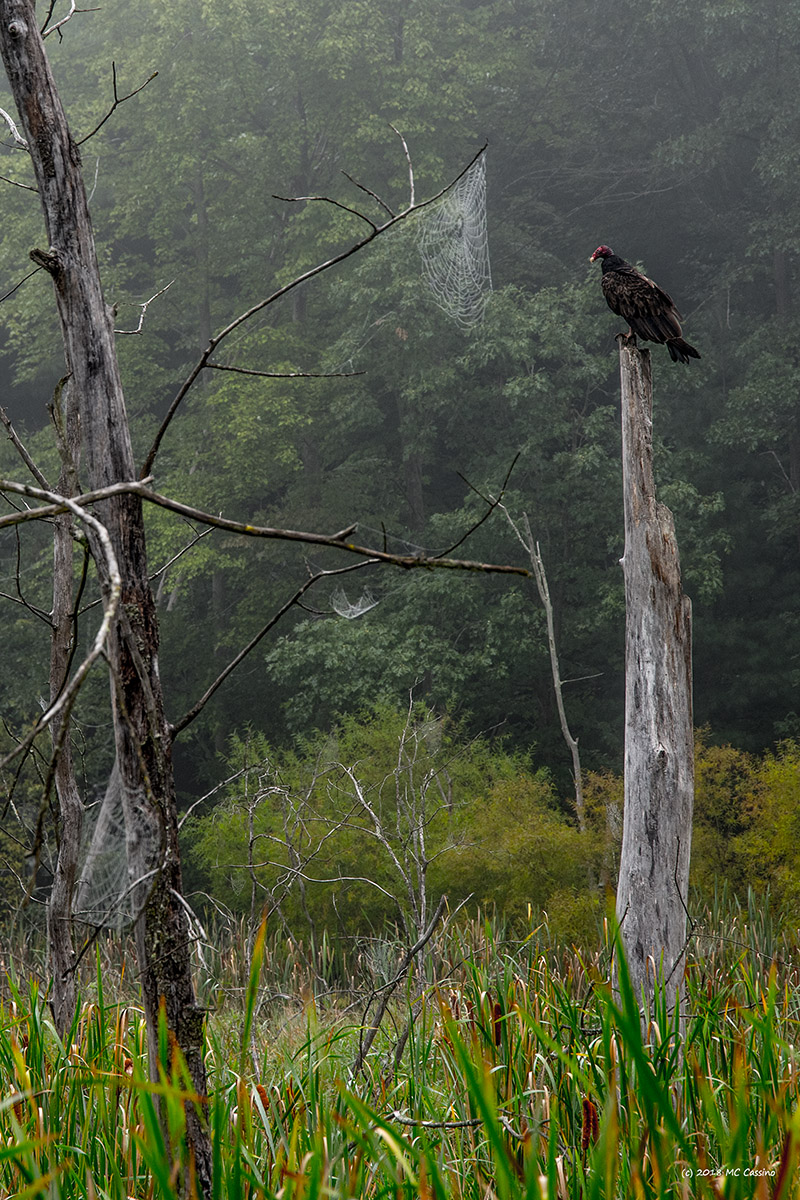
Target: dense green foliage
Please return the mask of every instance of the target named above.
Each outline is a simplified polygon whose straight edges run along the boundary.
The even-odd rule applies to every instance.
[[[344,170],[398,208],[408,193],[407,166],[391,120],[410,141],[418,195],[436,191],[488,137],[490,242],[496,291],[481,328],[464,335],[437,309],[423,279],[412,231],[387,239],[246,327],[224,361],[269,371],[353,369],[365,374],[339,379],[263,380],[208,371],[169,432],[157,463],[157,484],[176,496],[247,519],[332,530],[358,519],[364,537],[436,549],[457,540],[483,508],[466,483],[495,493],[519,450],[508,499],[511,512],[528,511],[550,575],[572,721],[590,766],[619,766],[622,621],[614,322],[586,257],[601,239],[645,266],[676,295],[704,359],[684,372],[655,351],[657,460],[662,496],[674,508],[688,588],[695,601],[696,714],[716,738],[756,751],[797,732],[799,436],[796,396],[796,122],[799,22],[793,5],[646,7],[619,0],[555,10],[539,0],[397,0],[206,4],[137,0],[73,18],[48,43],[77,135],[90,133],[110,105],[112,59],[122,95],[159,73],[82,147],[106,286],[122,329],[136,329],[139,304],[174,278],[172,288],[149,307],[142,335],[119,338],[135,440],[142,453],[194,354],[234,314],[363,231],[363,222],[327,204],[283,204],[271,195],[328,195],[377,217],[380,209],[342,175]],[[247,722],[279,744],[379,700],[402,704],[409,687],[483,731],[499,726],[559,773],[567,761],[557,730],[538,605],[529,585],[484,579],[403,576],[383,571],[349,585],[370,588],[380,603],[357,622],[294,612],[218,695],[177,749],[182,785],[194,795],[217,775],[213,752]],[[214,533],[177,561],[159,581],[163,627],[162,667],[176,718],[304,577],[297,550],[247,545]],[[48,282],[40,272],[3,303],[0,366],[10,413],[45,462],[53,461],[37,431],[61,368]],[[24,720],[35,703],[43,628],[19,619],[2,625],[3,661],[26,663],[2,680],[3,708]],[[41,240],[35,196],[5,183],[1,295],[25,274],[28,248]],[[463,549],[476,557],[520,561],[518,545],[497,515]],[[184,524],[157,514],[150,520],[153,570],[189,541]],[[40,533],[23,534],[21,573],[25,597],[48,607],[38,590]],[[1,174],[29,183],[24,153],[7,145]],[[13,580],[16,545],[3,541],[4,577]],[[2,470],[23,473],[6,445]],[[311,604],[330,613],[329,593]]]
[[[357,993],[336,1000],[321,978],[331,960],[323,947],[312,971],[277,938],[256,942],[251,961],[227,934],[202,947],[208,971],[209,1062],[213,1095],[208,1110],[214,1149],[214,1196],[235,1200],[401,1197],[413,1200],[646,1200],[790,1200],[800,1149],[795,1038],[800,990],[790,951],[754,906],[749,914],[730,907],[707,912],[689,961],[684,1053],[678,1054],[668,1019],[656,1006],[643,1038],[639,1012],[623,972],[618,998],[607,985],[607,948],[579,955],[549,944],[545,928],[513,941],[488,920],[452,926],[435,944],[436,979],[430,959],[416,970],[362,1073],[351,1076],[362,1019]],[[185,1068],[174,1058],[171,1077],[147,1083],[143,1017],[104,956],[95,996],[83,1005],[66,1040],[58,1041],[38,988],[22,989],[12,980],[0,1013],[1,1185],[4,1195],[70,1200],[147,1197],[169,1200],[196,1193],[182,1189]],[[341,955],[351,987],[380,985],[378,946],[364,943]],[[410,1032],[403,1057],[395,1063],[396,1039],[410,1017]]]
[[[234,744],[226,799],[186,829],[187,864],[196,884],[234,911],[247,911],[254,925],[265,904],[297,936],[317,940],[322,929],[362,933],[396,923],[413,943],[423,931],[441,894],[454,906],[470,899],[473,907],[495,904],[511,919],[527,918],[531,907],[549,911],[552,929],[564,936],[592,939],[597,931],[597,898],[576,898],[614,850],[605,844],[605,812],[598,813],[597,839],[581,837],[547,773],[481,739],[464,740],[463,733],[419,706],[405,716],[386,710],[348,720],[290,753],[276,754],[255,735]]]
[[[385,709],[349,718],[287,752],[274,749],[253,731],[233,743],[227,763],[228,784],[210,813],[192,819],[185,831],[187,878],[201,908],[208,898],[256,924],[264,908],[271,913],[271,927],[318,947],[325,930],[347,937],[396,926],[410,945],[423,930],[441,894],[451,906],[496,907],[510,923],[524,926],[533,912],[545,911],[552,934],[584,946],[595,940],[602,915],[602,894],[616,884],[622,827],[623,782],[616,774],[588,772],[584,784],[587,832],[578,832],[573,803],[564,803],[551,775],[523,756],[486,739],[468,739],[460,729],[419,705],[404,715]],[[786,922],[800,924],[800,747],[791,741],[761,758],[728,746],[709,746],[701,736],[696,745],[696,791],[690,916],[712,903],[721,878],[739,898],[751,891],[768,912]]]

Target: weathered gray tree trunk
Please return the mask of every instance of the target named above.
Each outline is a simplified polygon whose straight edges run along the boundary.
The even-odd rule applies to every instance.
[[[51,729],[55,758],[53,778],[58,799],[58,857],[47,911],[48,961],[53,979],[52,1008],[56,1029],[63,1039],[74,1018],[76,1002],[75,957],[72,921],[72,905],[77,873],[83,822],[84,807],[75,776],[68,715],[56,718]],[[53,595],[50,679],[50,700],[55,702],[67,681],[75,631],[73,615],[73,517],[65,512],[54,519]],[[80,435],[77,409],[69,386],[58,386],[51,410],[62,461],[59,483],[60,494],[75,496]]]
[[[122,597],[108,649],[112,678],[116,749],[124,795],[130,874],[135,878],[151,875],[139,891],[143,908],[136,924],[136,943],[150,1045],[151,1071],[157,1069],[159,1011],[162,1007],[166,1021],[187,1062],[196,1092],[206,1094],[206,1078],[203,1051],[203,1014],[195,1002],[187,921],[182,901],[170,728],[165,716],[158,667],[158,625],[147,569],[141,499],[121,494],[97,509],[110,534],[122,575]],[[137,478],[116,355],[111,314],[103,298],[78,149],[70,133],[40,37],[31,0],[0,0],[0,49],[33,164],[47,231],[48,250],[31,252],[33,260],[50,272],[62,329],[69,382],[80,410],[83,470],[92,489]],[[201,1190],[210,1196],[211,1152],[203,1107],[187,1106],[187,1138]],[[160,852],[155,875],[150,854],[153,830],[157,830]]]
[[[682,590],[677,544],[671,512],[656,500],[652,460],[652,384],[649,351],[639,351],[632,340],[621,338],[622,442],[625,537],[624,568],[626,600],[626,664],[624,810],[623,839],[617,898],[617,916],[635,994],[651,1002],[657,980],[664,984],[670,1009],[680,1002],[685,944],[694,779],[691,674],[691,607]]]

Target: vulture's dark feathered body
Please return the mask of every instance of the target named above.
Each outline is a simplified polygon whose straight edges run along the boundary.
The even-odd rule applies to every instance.
[[[700,353],[683,338],[680,322],[681,316],[668,293],[604,244],[595,250],[589,261],[602,260],[602,291],[611,310],[628,322],[631,333],[645,340],[666,345],[673,361],[688,363],[690,358],[700,358]]]

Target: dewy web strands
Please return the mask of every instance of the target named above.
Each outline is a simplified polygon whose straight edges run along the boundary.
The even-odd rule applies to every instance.
[[[331,607],[336,614],[349,620],[356,619],[377,606],[379,602],[367,588],[355,602],[350,602],[344,590],[340,588],[330,598]]]
[[[76,921],[90,928],[124,928],[137,918],[144,906],[153,873],[158,867],[162,850],[162,836],[155,820],[148,817],[146,808],[135,794],[126,798],[118,765],[115,761],[94,825],[87,828],[84,839],[83,863],[75,892],[73,910]]]
[[[486,207],[486,156],[483,152],[466,174],[434,205],[422,215],[418,237],[418,243],[426,278],[437,303],[455,322],[467,330],[482,321],[485,307],[492,289],[488,245]]]

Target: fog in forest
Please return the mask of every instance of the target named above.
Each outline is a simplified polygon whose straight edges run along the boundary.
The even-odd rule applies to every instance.
[[[798,238],[800,207],[800,11],[796,4],[545,4],[537,0],[252,0],[198,5],[195,0],[140,0],[79,15],[47,42],[82,157],[107,300],[114,305],[125,391],[139,462],[192,363],[214,335],[244,310],[402,211],[455,181],[485,144],[485,202],[479,186],[451,221],[450,238],[474,241],[451,278],[431,280],[431,206],[243,325],[216,358],[227,370],[208,370],[167,431],[154,473],[157,488],[181,501],[235,520],[332,534],[357,522],[360,542],[402,554],[439,553],[460,542],[459,557],[526,566],[525,555],[502,511],[480,521],[510,473],[502,503],[516,521],[526,512],[548,574],[567,712],[587,769],[618,771],[621,765],[624,619],[617,334],[626,327],[606,307],[591,254],[602,242],[641,267],[672,295],[701,359],[684,366],[653,344],[655,460],[660,497],[674,512],[686,588],[694,604],[694,717],[706,743],[759,754],[800,733],[800,505]],[[562,801],[570,795],[569,760],[556,713],[542,604],[530,579],[371,567],[317,586],[266,635],[175,745],[179,787],[187,807],[232,771],[248,737],[278,753],[376,711],[404,713],[411,695],[469,739],[479,736],[548,770]],[[171,719],[177,720],[314,571],[344,565],[336,553],[286,542],[241,542],[218,530],[198,540],[187,522],[160,510],[148,512],[150,561],[162,625],[160,664]],[[46,411],[64,366],[49,280],[28,258],[44,238],[27,156],[6,125],[1,148],[0,367],[4,407],[47,474],[59,474]],[[30,610],[50,611],[48,530],[33,525],[2,536],[2,708],[11,731],[31,720],[48,677],[48,631]],[[86,786],[98,787],[112,755],[106,681],[98,673],[83,692],[78,711]],[[470,317],[447,306],[473,265]],[[11,442],[3,440],[2,473],[17,479],[23,470]],[[97,625],[89,609],[78,629],[87,645]]]

